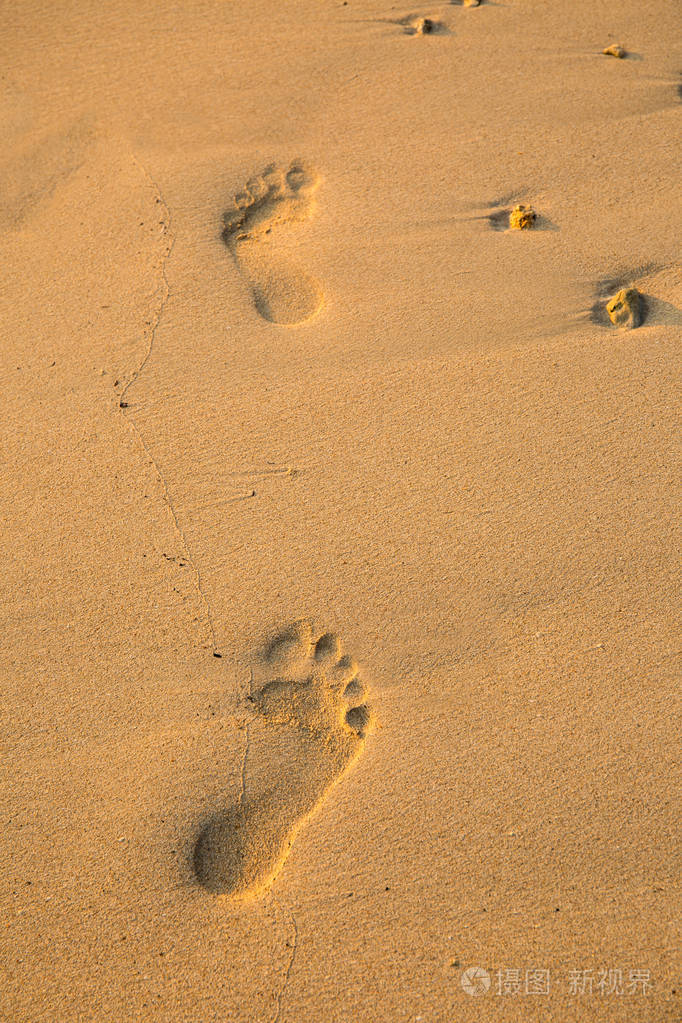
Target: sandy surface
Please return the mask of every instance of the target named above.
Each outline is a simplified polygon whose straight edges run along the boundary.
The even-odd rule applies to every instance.
[[[349,1023],[560,1020],[680,1020],[679,941],[679,349],[682,332],[680,172],[682,149],[682,11],[676,2],[510,0],[409,10],[374,0],[29,3],[3,5],[0,181],[2,448],[0,487],[2,742],[0,1018],[8,1023],[137,1020]],[[206,889],[234,868],[195,867],[198,836],[230,811],[244,816],[245,898]],[[356,659],[363,685],[342,696],[332,666],[301,660],[328,629]],[[616,330],[604,316],[604,302],[624,284],[646,295],[646,321],[634,331]],[[288,622],[309,622],[296,666],[271,641]],[[513,205],[532,204],[539,216],[532,231],[504,230]],[[462,989],[463,970],[485,968],[492,986],[478,998]],[[346,704],[372,707],[369,727],[350,729]],[[269,876],[273,844],[307,821]],[[625,60],[600,53],[611,43],[625,44]]]

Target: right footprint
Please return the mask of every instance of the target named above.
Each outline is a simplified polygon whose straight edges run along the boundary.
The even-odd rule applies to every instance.
[[[291,261],[273,254],[270,236],[273,227],[307,219],[314,208],[314,195],[320,183],[319,174],[299,161],[293,161],[288,168],[271,165],[260,175],[249,180],[224,215],[223,237],[239,269],[250,285],[256,310],[269,322],[292,326],[307,320],[317,312],[323,302],[323,294],[318,281],[304,269]]]
[[[241,899],[256,898],[269,888],[284,864],[297,833],[363,749],[372,718],[354,658],[342,654],[338,637],[331,632],[313,638],[311,623],[304,621],[292,624],[271,642],[264,655],[265,672],[271,678],[250,697],[257,714],[249,724],[242,776],[242,793],[235,806],[211,820],[200,834],[194,850],[194,868],[198,881],[211,892]]]

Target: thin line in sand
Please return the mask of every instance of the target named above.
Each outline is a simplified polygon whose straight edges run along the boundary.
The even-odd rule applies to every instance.
[[[290,944],[291,952],[287,966],[283,976],[283,980],[277,995],[276,1010],[273,1018],[272,1023],[280,1023],[283,1002],[296,954],[298,942],[298,927],[293,913],[289,908],[288,911],[291,933],[291,937]],[[272,899],[278,910],[282,912],[282,905],[273,893]]]
[[[131,154],[134,161],[153,189],[164,212],[163,234],[170,236],[169,245],[161,265],[161,297],[149,335],[149,342],[145,353],[139,365],[133,372],[119,394],[119,406],[125,420],[132,429],[155,471],[161,485],[164,498],[176,532],[181,542],[186,560],[192,569],[200,601],[204,611],[209,633],[210,644],[214,657],[222,657],[218,651],[215,628],[210,603],[203,587],[199,566],[193,557],[185,534],[180,524],[167,483],[156,460],[144,438],[132,415],[127,415],[125,410],[130,407],[124,398],[132,384],[138,379],[151,358],[157,332],[170,292],[170,288],[166,271],[166,265],[174,249],[175,237],[171,232],[172,220],[170,210],[156,182],[135,156]]]
[[[239,807],[243,806],[243,802],[245,794],[246,774],[246,766],[250,742],[250,727],[251,721],[247,720],[244,726],[244,748],[241,766],[240,779],[240,790],[238,802]],[[253,691],[253,670],[251,670],[250,675],[249,692],[247,698],[251,698]]]

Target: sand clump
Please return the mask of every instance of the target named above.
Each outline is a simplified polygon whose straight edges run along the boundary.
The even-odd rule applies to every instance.
[[[418,17],[411,17],[401,20],[405,32],[409,35],[427,35],[447,33],[445,26],[434,18],[417,16]]]
[[[527,230],[534,227],[537,217],[536,213],[532,206],[521,204],[517,204],[512,210],[509,217],[509,228],[515,230]]]
[[[634,287],[622,289],[607,302],[606,310],[611,321],[614,325],[622,329],[632,329],[638,327],[643,321],[643,302],[641,293]]]

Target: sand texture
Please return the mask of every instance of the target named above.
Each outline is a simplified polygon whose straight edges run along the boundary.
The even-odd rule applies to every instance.
[[[184,3],[26,1],[3,9],[0,174],[1,321],[0,598],[0,1022],[5,1023],[570,1023],[670,1023],[682,1019],[680,967],[680,347],[682,332],[682,5],[671,0],[463,0],[410,9],[377,0],[188,0]]]

